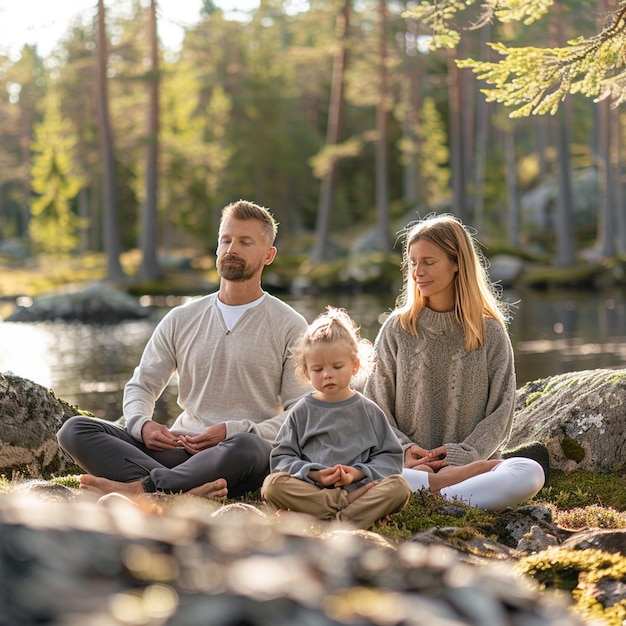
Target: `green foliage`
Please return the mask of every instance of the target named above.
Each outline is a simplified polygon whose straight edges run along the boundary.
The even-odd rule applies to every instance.
[[[588,37],[579,36],[561,47],[508,47],[500,42],[488,44],[504,58],[497,62],[471,59],[457,60],[458,67],[471,69],[493,87],[483,90],[489,101],[499,102],[514,109],[510,117],[521,117],[533,114],[555,114],[566,95],[580,93],[597,100],[612,98],[616,107],[626,98],[626,74],[624,70],[623,48],[626,43],[626,21],[624,17],[625,5],[621,3],[620,9],[612,15],[598,34]],[[470,7],[474,8],[475,1],[446,0],[442,2],[429,2],[425,0],[405,15],[420,21],[432,30],[430,49],[458,46],[461,39],[461,28],[456,21]],[[527,26],[544,16],[553,4],[553,0],[506,0],[502,2],[492,0],[480,6],[480,15],[467,19],[474,27],[483,25],[495,17],[502,23],[519,22]]]
[[[622,600],[609,607],[603,605],[594,585],[599,581],[612,581],[623,584],[626,579],[626,559],[621,553],[607,553],[596,549],[568,550],[556,547],[552,547],[521,559],[515,564],[515,569],[518,573],[530,576],[536,580],[543,589],[556,589],[571,592],[576,604],[576,611],[584,618],[599,620],[607,626],[622,626],[626,617],[626,601]]]
[[[467,13],[469,7],[473,8],[477,3],[473,0],[447,0],[443,2],[431,2],[423,0],[417,6],[407,11],[406,16],[423,22],[431,31],[432,35],[429,44],[431,50],[455,47],[461,41],[461,29],[458,24],[459,15]],[[500,22],[521,22],[525,25],[530,25],[546,13],[553,4],[553,0],[505,0],[501,2],[497,0],[489,0],[480,4],[473,15],[468,19],[474,27],[483,25],[489,21],[495,16]]]
[[[378,523],[373,527],[374,531],[394,541],[400,541],[408,539],[415,534],[434,528],[457,528],[466,541],[468,531],[472,536],[481,535],[489,535],[493,532],[495,521],[494,513],[469,507],[461,503],[453,511],[450,507],[451,502],[440,496],[425,491],[421,491],[413,494],[407,506],[401,511],[392,515],[389,520],[382,523]]]
[[[449,199],[450,195],[449,185],[451,176],[449,165],[450,153],[447,142],[447,135],[443,121],[433,98],[427,97],[423,102],[420,118],[420,123],[416,133],[418,144],[417,148],[419,176],[423,190],[423,201],[427,207],[435,207]]]
[[[566,550],[556,547],[552,547],[538,553],[526,557],[517,562],[516,569],[520,572],[531,576],[543,586],[571,591],[578,585],[580,573],[593,573],[595,579],[607,577],[611,571],[610,578],[620,578],[626,575],[626,560],[621,554],[609,554],[595,549],[579,550]],[[597,576],[601,570],[605,570],[602,576]]]
[[[361,153],[363,145],[362,139],[358,137],[352,137],[342,142],[332,145],[324,145],[320,151],[309,160],[311,166],[316,177],[321,178],[328,174],[331,168],[337,163],[343,159],[355,157]]]
[[[60,484],[66,487],[73,489],[78,489],[80,485],[80,474],[73,474],[60,477],[53,478],[52,482],[56,484]]]
[[[516,107],[510,117],[521,117],[533,114],[556,114],[560,104],[568,94],[581,93],[586,96],[600,100],[610,96],[615,99],[615,106],[621,103],[626,95],[623,89],[626,78],[623,72],[622,50],[626,40],[626,31],[617,26],[589,39],[578,38],[562,48],[538,48],[532,47],[510,48],[501,43],[493,43],[489,45],[504,58],[496,63],[469,59],[458,62],[459,67],[471,68],[480,78],[495,87],[483,90],[489,101],[497,101],[509,107]]]
[[[45,116],[43,121],[35,126],[35,139],[33,143],[32,180],[32,189],[39,195],[32,201],[31,208],[30,237],[36,249],[51,254],[56,257],[64,256],[74,249],[78,241],[77,233],[80,222],[77,216],[72,212],[71,203],[85,182],[83,178],[75,174],[74,152],[76,141],[70,122],[61,117],[58,99],[52,92],[46,96]]]

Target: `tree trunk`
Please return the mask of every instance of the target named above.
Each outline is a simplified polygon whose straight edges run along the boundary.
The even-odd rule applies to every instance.
[[[512,123],[507,123],[504,132],[505,174],[507,195],[508,233],[508,240],[511,245],[515,247],[519,246],[519,235],[520,225],[517,180],[517,173],[515,149],[515,129]]]
[[[151,0],[149,12],[149,37],[151,65],[148,82],[149,97],[148,108],[148,127],[146,147],[145,195],[141,226],[141,239],[140,246],[142,253],[142,261],[140,271],[141,278],[145,280],[156,280],[159,272],[157,256],[157,224],[158,220],[157,201],[158,149],[159,113],[159,77],[156,0]]]
[[[571,125],[571,107],[570,100],[566,100],[560,108],[557,117],[557,148],[559,169],[558,174],[558,192],[556,222],[555,226],[556,232],[556,265],[563,267],[575,264],[575,248],[574,205],[571,178],[571,168],[569,132]],[[559,14],[559,6],[551,26],[554,30],[556,43],[559,46],[564,46],[566,42],[564,26]]]
[[[617,109],[612,112],[611,118],[612,130],[611,135],[614,139],[614,143],[612,157],[615,186],[615,206],[617,218],[617,223],[616,227],[617,235],[617,252],[620,256],[626,254],[626,211],[622,208],[624,205],[624,192],[622,180],[623,174],[623,170],[621,165],[622,145],[621,135],[622,131],[621,116],[621,110]]]
[[[102,154],[103,170],[103,219],[104,245],[107,262],[107,277],[112,280],[124,278],[124,272],[121,266],[119,258],[121,250],[118,219],[116,163],[114,153],[113,137],[110,120],[107,81],[107,48],[104,0],[98,0],[98,27],[97,82],[98,122],[100,149]]]
[[[388,27],[386,0],[379,0],[379,83],[379,98],[376,115],[377,137],[375,166],[376,170],[376,202],[378,218],[378,249],[382,252],[389,252],[391,248],[389,213],[388,171],[387,158],[387,145],[388,137],[387,122],[389,93],[387,63]]]
[[[333,63],[327,130],[327,145],[332,146],[337,145],[341,139],[343,122],[345,75],[348,59],[348,45],[350,24],[351,0],[345,0],[337,19],[337,27],[339,42],[334,58]],[[316,235],[315,244],[311,259],[314,264],[328,259],[331,214],[337,174],[337,166],[333,159],[328,171],[322,178],[316,223]]]
[[[448,52],[448,80],[449,102],[450,150],[452,177],[453,207],[453,213],[464,222],[469,218],[466,206],[466,189],[464,165],[464,140],[462,126],[462,92],[460,71],[455,62],[457,52],[451,48]]]
[[[420,200],[418,168],[417,163],[417,132],[419,123],[420,91],[420,70],[418,58],[418,24],[416,20],[408,20],[406,24],[407,31],[413,35],[414,47],[407,52],[407,59],[405,64],[404,93],[405,104],[403,119],[403,132],[406,148],[403,154],[403,200],[410,207],[416,207]]]
[[[614,216],[614,184],[612,172],[611,156],[612,148],[610,103],[608,99],[598,103],[598,153],[597,158],[601,198],[600,196],[597,236],[598,240],[598,249],[603,257],[612,257],[616,251],[615,241],[616,227]]]
[[[487,146],[489,131],[489,126],[488,114],[491,105],[488,103],[482,93],[477,92],[476,117],[476,144],[474,168],[474,218],[473,222],[476,229],[481,232],[483,222],[485,201],[484,197],[485,189],[486,166],[487,158]],[[489,24],[481,29],[481,50],[488,50],[486,43],[490,39],[492,30]],[[478,91],[478,85],[474,88]],[[476,80],[473,84],[477,84]]]
[[[569,136],[569,127],[570,123],[568,117],[569,102],[565,101],[558,114],[558,159],[559,165],[557,211],[555,228],[557,248],[556,253],[556,265],[562,267],[573,265],[575,261],[574,205],[571,178],[571,163],[569,151],[570,147]]]

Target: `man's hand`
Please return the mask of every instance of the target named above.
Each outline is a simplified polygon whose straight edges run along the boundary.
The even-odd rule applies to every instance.
[[[143,424],[141,432],[142,440],[148,449],[158,451],[167,450],[181,447],[178,437],[172,434],[167,427],[152,420],[148,420]]]
[[[184,435],[179,438],[180,443],[188,453],[195,454],[201,451],[215,446],[226,438],[226,424],[222,423],[209,427],[204,431],[198,435],[193,436],[189,435]]]
[[[436,472],[443,467],[447,465],[447,451],[444,445],[432,450],[427,450],[415,444],[405,450],[404,461],[404,466],[408,468],[419,469],[425,469],[429,468]]]

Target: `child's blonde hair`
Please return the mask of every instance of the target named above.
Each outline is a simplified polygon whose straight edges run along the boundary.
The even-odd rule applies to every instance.
[[[359,372],[354,376],[367,376],[373,356],[372,344],[368,340],[361,338],[359,327],[348,314],[345,309],[327,306],[323,314],[318,315],[298,341],[293,351],[295,362],[295,373],[299,380],[305,382],[309,380],[306,374],[306,351],[312,347],[321,343],[329,345],[339,342],[345,345],[354,360],[359,359],[360,363]]]

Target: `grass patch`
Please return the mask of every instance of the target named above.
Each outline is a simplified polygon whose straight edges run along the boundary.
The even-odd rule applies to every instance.
[[[599,474],[581,470],[567,472],[552,470],[549,484],[540,491],[536,499],[553,505],[560,509],[571,509],[595,506],[622,511],[626,511],[626,475],[614,473],[608,474]]]

